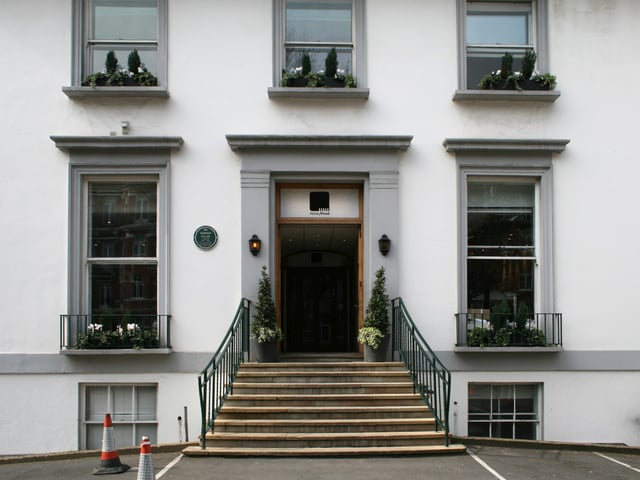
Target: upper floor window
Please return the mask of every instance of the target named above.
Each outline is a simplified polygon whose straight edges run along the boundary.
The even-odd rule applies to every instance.
[[[513,70],[519,71],[526,50],[533,49],[537,55],[537,69],[541,71],[546,68],[546,0],[518,0],[506,1],[460,0],[464,22],[462,34],[464,39],[461,70],[462,86],[471,89],[477,88],[482,77],[501,68],[501,59],[506,52],[513,56]]]
[[[364,36],[363,27],[364,0],[274,0],[276,21],[275,84],[279,85],[282,78],[282,72],[291,73],[303,71],[304,57],[308,57],[310,73],[325,73],[325,61],[331,50],[335,49],[337,56],[337,69],[339,74],[355,76],[359,87],[364,83]]]
[[[156,77],[158,85],[166,85],[166,44],[167,0],[74,0],[74,62],[73,85],[78,86],[90,75],[107,71],[107,55],[112,51],[117,61],[117,70],[129,71],[129,56],[134,50],[138,54],[141,68]]]

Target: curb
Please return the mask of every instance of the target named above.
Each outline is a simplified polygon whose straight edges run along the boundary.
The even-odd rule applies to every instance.
[[[471,437],[451,436],[451,441],[464,444],[466,446],[490,446],[510,448],[522,448],[548,450],[596,451],[603,452],[627,454],[640,455],[640,446],[630,446],[623,444],[578,443],[551,441],[524,440],[512,439],[503,439],[479,437]]]
[[[4,464],[38,462],[64,460],[97,457],[99,461],[101,454],[101,449],[95,450],[84,450],[38,454],[0,456],[0,465]],[[185,442],[181,443],[156,445],[151,446],[153,453],[179,452],[185,448],[191,446],[198,446],[199,442]],[[139,455],[141,446],[133,447],[118,448],[119,455]]]

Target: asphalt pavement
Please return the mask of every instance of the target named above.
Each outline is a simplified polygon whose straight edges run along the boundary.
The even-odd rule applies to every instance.
[[[452,480],[465,479],[484,480],[575,479],[640,480],[640,451],[608,449],[601,450],[585,448],[579,450],[545,448],[526,448],[486,445],[469,445],[467,454],[430,456],[402,456],[341,458],[244,458],[184,457],[177,451],[151,453],[156,479],[173,479],[188,480],[211,479],[255,480],[332,479],[366,480],[387,479],[441,479]],[[93,470],[100,465],[100,457],[68,455],[68,458],[52,460],[35,459],[31,461],[24,459],[16,464],[0,458],[0,480],[56,479],[75,480],[105,477],[92,475]],[[132,467],[128,472],[106,477],[118,480],[137,480],[139,455],[132,453],[120,454],[121,462]]]

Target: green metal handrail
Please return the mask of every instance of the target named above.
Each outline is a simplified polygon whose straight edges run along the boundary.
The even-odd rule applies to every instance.
[[[451,381],[451,374],[428,345],[412,320],[401,298],[392,299],[392,329],[393,347],[392,351],[395,359],[397,354],[400,360],[404,362],[413,380],[415,393],[419,393],[434,415],[436,423],[436,430],[443,429],[445,436],[445,445],[449,446],[449,416]]]
[[[206,448],[206,434],[209,430],[213,431],[214,421],[228,395],[232,393],[233,383],[241,364],[249,358],[250,351],[249,346],[250,300],[242,298],[230,327],[216,352],[198,377],[198,382],[201,412],[201,428],[200,445],[202,449]]]

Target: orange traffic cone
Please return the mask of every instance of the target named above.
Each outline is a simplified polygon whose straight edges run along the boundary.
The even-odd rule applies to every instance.
[[[151,448],[151,444],[148,436],[143,436],[142,439],[138,471],[137,480],[155,480],[154,470],[152,461]]]
[[[113,426],[110,413],[106,413],[105,415],[102,445],[101,461],[99,468],[93,470],[94,475],[123,473],[131,468],[127,465],[121,463],[118,452],[115,447],[113,428]]]

